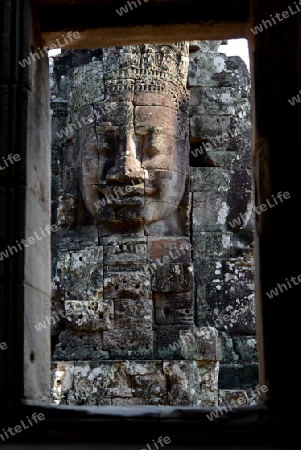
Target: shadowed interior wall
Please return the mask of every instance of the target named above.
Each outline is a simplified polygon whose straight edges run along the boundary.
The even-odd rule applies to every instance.
[[[7,253],[1,260],[1,284],[3,289],[1,297],[1,333],[10,351],[1,352],[1,369],[5,380],[1,386],[1,403],[6,401],[13,402],[13,397],[17,394],[20,398],[49,400],[50,345],[47,330],[40,333],[40,339],[36,339],[34,324],[39,316],[50,312],[49,296],[50,286],[49,274],[51,253],[49,236],[32,245],[21,245],[22,239],[34,238],[34,232],[44,228],[50,221],[50,149],[51,143],[49,105],[49,73],[48,58],[38,60],[29,67],[23,68],[17,63],[31,52],[36,52],[42,41],[32,18],[36,16],[29,2],[15,2],[3,1],[2,28],[2,38],[7,37],[10,45],[2,47],[1,68],[1,153],[6,160],[8,154],[20,155],[20,161],[0,172],[1,186],[1,219],[2,223],[1,248]],[[17,23],[16,17],[22,17],[24,21]],[[13,380],[14,388],[10,389],[11,383],[7,380]]]

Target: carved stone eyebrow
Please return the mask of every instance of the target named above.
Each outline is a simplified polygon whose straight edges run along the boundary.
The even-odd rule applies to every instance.
[[[143,128],[142,130],[142,128],[138,129],[135,128],[135,133],[136,135],[145,136],[149,134],[149,132],[147,128]]]
[[[144,127],[136,128],[135,126],[135,134],[140,135],[148,135],[152,136],[154,135],[165,134],[165,130],[164,127],[156,127],[152,126],[148,127],[146,126],[142,126]]]
[[[101,132],[115,131],[119,131],[120,129],[120,127],[115,125],[112,125],[111,122],[104,122],[100,125],[96,125],[96,131]]]

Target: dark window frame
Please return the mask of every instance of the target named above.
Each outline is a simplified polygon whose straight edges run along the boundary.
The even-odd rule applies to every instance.
[[[8,386],[8,391],[11,396],[8,402],[7,419],[8,425],[18,424],[17,419],[21,420],[35,412],[44,414],[46,419],[10,441],[27,443],[72,442],[118,443],[123,444],[131,442],[144,446],[158,435],[170,436],[174,445],[237,444],[275,445],[285,442],[286,432],[279,428],[274,416],[275,410],[270,407],[268,395],[263,403],[255,407],[240,407],[210,422],[206,416],[216,408],[164,407],[104,407],[100,408],[90,407],[68,407],[51,405],[36,399],[31,400],[20,398],[20,392],[24,390],[24,385],[33,381],[23,372],[20,377],[14,376]],[[16,285],[9,296],[16,299],[8,306],[7,327],[11,334],[15,333],[5,355],[6,361],[14,369],[20,369],[20,360],[25,368],[25,361],[23,350],[26,345],[28,331],[24,323],[24,290]],[[219,29],[215,34],[209,33],[210,25],[200,33],[200,27],[193,23],[185,39],[205,39],[207,31],[209,39],[229,39],[235,37],[248,37],[251,48],[255,46],[254,36],[249,36],[249,27],[247,22],[238,22],[231,33],[229,25],[225,30]],[[259,350],[260,384],[268,384],[269,380],[265,372],[264,352],[261,340],[267,325],[266,310],[262,318],[261,291],[256,296],[257,310],[257,337],[260,341]],[[166,26],[168,36],[175,41],[180,40],[175,28]],[[119,45],[113,37],[118,28],[112,29],[104,41],[111,42],[111,45]],[[128,44],[139,43],[142,32],[140,28],[134,37],[128,38]],[[258,60],[257,65],[251,64],[252,79],[258,69]],[[126,45],[128,31],[125,26],[125,32],[120,39]],[[6,263],[6,274],[11,273],[11,261]],[[25,263],[21,255],[14,267]],[[50,30],[41,34],[45,39],[49,39]],[[12,219],[14,211],[18,217],[19,209],[10,210]],[[254,115],[255,96],[253,92],[253,121]],[[16,331],[23,319],[21,331]],[[256,283],[261,287],[258,273]],[[93,37],[89,45],[94,48]],[[57,30],[52,33],[59,35],[61,33]],[[154,27],[154,32],[162,26]],[[20,196],[20,204],[25,197]],[[256,170],[261,169],[260,162]],[[18,379],[17,388],[14,384]]]

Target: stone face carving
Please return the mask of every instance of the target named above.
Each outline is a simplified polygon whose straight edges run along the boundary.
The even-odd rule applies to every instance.
[[[77,110],[76,121],[89,113],[96,118],[94,122],[83,125],[79,131],[76,145],[80,160],[80,188],[84,204],[87,210],[97,223],[103,226],[103,233],[118,231],[142,231],[154,222],[163,221],[174,214],[182,201],[187,183],[189,143],[188,126],[188,93],[186,86],[188,67],[188,43],[164,45],[144,45],[135,47],[113,48],[105,49],[102,65],[94,63],[88,64],[76,72],[72,96],[73,100],[71,107]],[[94,86],[92,92],[96,97],[92,112],[84,82],[93,74]],[[164,232],[172,234],[175,228],[182,228],[175,216],[173,229]],[[95,93],[95,83],[104,94]],[[94,72],[102,74],[103,78],[97,78]],[[70,121],[74,120],[74,115],[70,113]]]
[[[179,367],[166,359],[183,359],[180,345],[171,346],[179,339],[181,331],[195,328],[194,284],[188,223],[189,207],[188,197],[189,165],[189,95],[186,87],[188,71],[188,42],[174,44],[133,46],[104,49],[101,61],[92,61],[75,68],[67,121],[74,133],[65,143],[58,209],[58,222],[61,227],[54,298],[64,304],[66,327],[59,335],[53,354],[54,361],[85,361],[106,385],[90,403],[103,404],[198,404],[202,401],[200,388],[201,376],[196,361],[183,361]],[[67,393],[69,403],[80,401],[86,403],[89,390],[96,388],[88,383],[85,392]],[[88,240],[84,227],[92,231],[91,225],[97,229],[98,245]],[[71,365],[59,363],[68,379],[73,376]],[[218,374],[218,363],[214,355],[210,371]],[[113,368],[118,371],[117,381],[106,378]],[[141,360],[142,373],[135,373],[136,360]],[[77,364],[73,375],[81,373],[80,365]],[[167,393],[168,384],[174,385],[172,394]],[[217,403],[217,390],[211,400],[212,404]],[[54,399],[60,396],[58,388],[54,388]],[[155,374],[152,371],[153,360],[157,360]],[[177,395],[189,381],[189,388]],[[117,370],[119,366],[127,368],[127,372]],[[189,395],[195,383],[195,395]],[[55,371],[55,380],[61,373]]]
[[[219,267],[227,267],[229,256],[237,261],[231,233],[224,228],[228,210],[227,193],[232,175],[232,161],[237,160],[235,151],[221,152],[209,149],[211,160],[217,158],[218,163],[210,167],[199,167],[196,157],[194,171],[189,165],[190,140],[194,147],[216,135],[225,134],[238,104],[243,110],[242,100],[230,102],[228,90],[220,94],[215,77],[229,77],[225,69],[226,57],[216,52],[221,41],[197,41],[193,46],[186,42],[172,44],[129,46],[76,53],[76,69],[70,72],[71,85],[67,121],[71,134],[59,144],[58,169],[60,182],[57,192],[57,223],[60,228],[55,246],[57,266],[53,284],[53,310],[64,314],[64,321],[54,326],[53,369],[53,401],[62,404],[124,405],[147,404],[176,405],[218,405],[218,379],[221,355],[227,363],[230,355],[221,354],[220,347],[245,349],[253,332],[250,287],[251,279],[239,284],[240,297],[245,300],[234,309],[229,303],[228,287],[218,275],[224,276]],[[224,306],[234,333],[240,333],[235,342],[231,335],[215,330],[223,326],[213,320],[220,311],[220,305]],[[189,106],[190,96],[186,83],[191,86],[193,104]],[[221,96],[221,107],[216,107],[216,95]],[[189,46],[194,49],[189,67]],[[226,171],[220,162],[225,160],[229,166]]]
[[[98,183],[89,185],[85,183],[83,187],[84,199],[87,208],[91,214],[96,215],[94,200],[99,194],[98,221],[110,225],[122,222],[122,226],[135,227],[167,218],[174,212],[181,201],[184,193],[187,174],[187,161],[184,165],[184,159],[187,154],[187,142],[179,137],[179,124],[175,111],[158,104],[157,94],[144,94],[144,102],[148,102],[153,106],[135,105],[125,101],[110,105],[111,112],[109,125],[103,125],[109,119],[104,113],[98,121],[102,126],[96,126],[97,138],[101,144],[98,148],[98,154],[92,146],[86,152],[82,169],[88,174],[94,158],[100,161],[98,175]],[[126,125],[117,125],[120,120],[120,113],[126,117]],[[114,118],[114,109],[116,113]]]

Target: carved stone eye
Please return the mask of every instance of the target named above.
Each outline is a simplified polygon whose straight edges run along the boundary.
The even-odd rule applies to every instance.
[[[160,150],[155,146],[150,146],[148,147],[149,146],[145,147],[143,151],[145,152],[143,153],[149,156],[154,156],[160,153]]]
[[[150,156],[154,156],[158,154],[160,151],[160,150],[154,141],[154,137],[152,135],[148,135],[144,137],[143,144],[143,151],[144,155]]]

